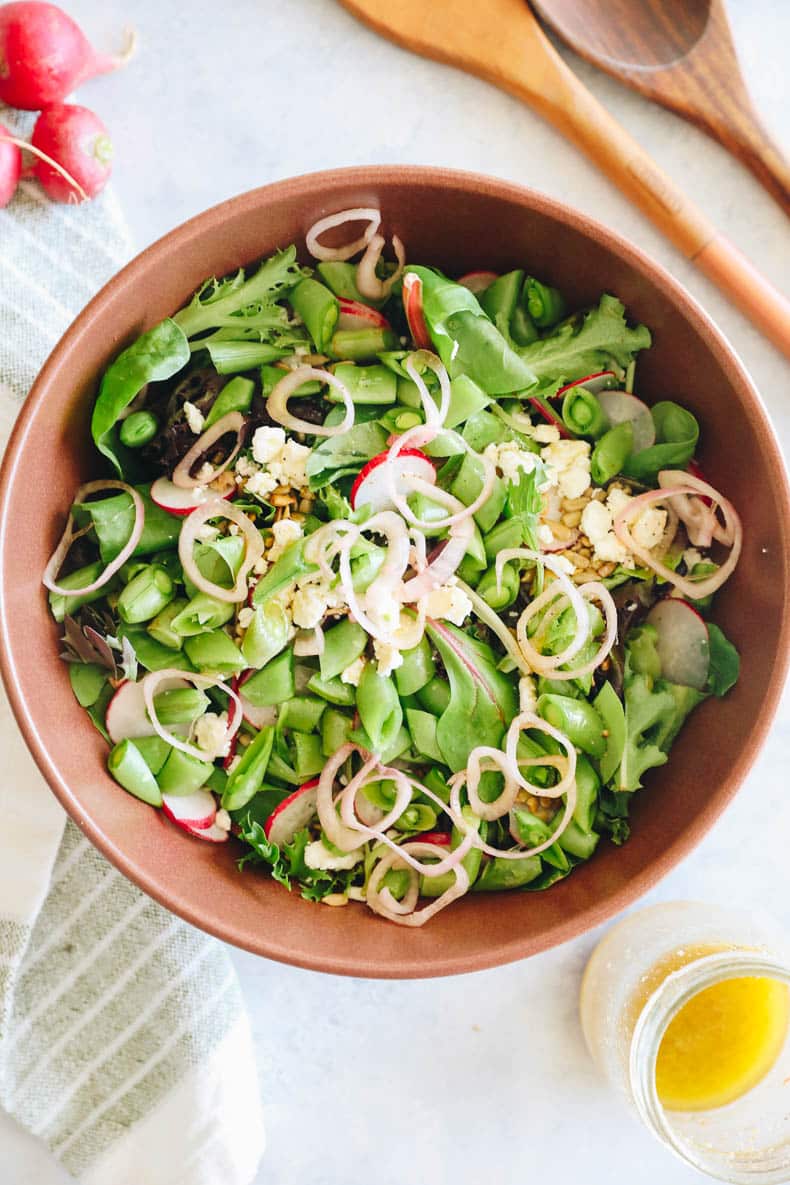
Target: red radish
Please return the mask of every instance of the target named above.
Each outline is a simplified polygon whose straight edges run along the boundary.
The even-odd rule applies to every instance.
[[[308,825],[316,814],[318,778],[314,778],[301,786],[277,806],[264,824],[264,829],[267,839],[281,847],[292,840],[296,833]]]
[[[108,705],[105,716],[105,727],[113,745],[124,739],[131,739],[157,735],[147,713],[142,687],[142,683],[126,680],[118,687]],[[187,688],[191,685],[183,679],[162,680],[159,690]],[[189,725],[175,725],[171,727],[174,732],[188,732]]]
[[[436,470],[428,457],[417,448],[404,448],[391,462],[389,452],[380,453],[369,461],[359,473],[350,491],[350,503],[353,509],[363,505],[369,505],[374,513],[395,507],[390,497],[387,473],[384,466],[387,462],[393,467],[395,491],[404,498],[412,491],[407,479],[412,475],[432,484],[436,483]]]
[[[659,602],[647,616],[646,621],[656,629],[658,634],[656,649],[661,665],[662,676],[668,681],[701,690],[706,686],[709,672],[709,642],[707,625],[697,610],[687,602],[677,598],[669,597]]]
[[[235,491],[231,488],[227,493],[220,495],[214,490],[206,487],[179,488],[168,477],[159,477],[151,484],[150,495],[153,502],[161,508],[176,516],[184,517],[188,515],[199,506],[220,496],[230,498]]]
[[[370,328],[391,329],[390,323],[379,311],[358,301],[340,297],[338,300],[340,312],[337,328],[341,330],[352,330]]]
[[[499,278],[497,273],[483,270],[478,270],[467,273],[458,279],[458,283],[477,295],[484,291]],[[431,841],[423,841],[422,837],[418,837],[422,843]]]
[[[207,789],[198,789],[187,795],[162,794],[162,808],[165,815],[179,826],[189,831],[206,829],[214,824],[217,811],[216,802],[213,795]]]
[[[451,837],[450,833],[439,831],[435,831],[420,834],[414,837],[413,842],[417,842],[442,847],[450,847],[451,843]]]
[[[581,386],[595,394],[612,387],[616,381],[616,375],[610,371],[602,371],[582,377],[566,384],[560,388],[552,398],[560,399],[571,389],[577,386]]]
[[[53,200],[66,203],[72,203],[97,197],[110,177],[113,148],[106,126],[96,115],[87,108],[75,105],[56,103],[43,109],[34,127],[31,142],[31,149],[49,157],[68,173],[69,180],[49,162],[39,159],[32,170],[48,196]]]
[[[4,126],[0,124],[0,208],[6,207],[15,193],[21,175],[22,165],[22,157],[19,145]]]
[[[404,277],[402,286],[404,310],[411,335],[418,349],[432,349],[432,342],[424,316],[422,300],[422,281],[418,276],[412,273],[407,273]]]
[[[53,4],[21,0],[0,6],[0,101],[12,107],[28,110],[40,110],[50,104],[60,102],[81,83],[101,73],[106,73],[126,64],[133,53],[135,38],[133,33],[127,35],[127,45],[121,55],[101,55],[96,53],[76,23],[65,13]]]
[[[633,453],[638,453],[655,444],[655,425],[648,406],[633,395],[621,390],[605,390],[598,393],[599,401],[610,427],[626,422],[631,422],[633,431]]]
[[[562,438],[570,438],[570,434],[561,419],[549,406],[545,401],[538,397],[528,397],[528,401],[534,409],[539,413],[542,418],[550,424],[556,426]]]
[[[215,843],[222,843],[227,842],[230,836],[230,831],[220,828],[217,824],[213,824],[207,828],[185,828],[188,834],[193,837]]]

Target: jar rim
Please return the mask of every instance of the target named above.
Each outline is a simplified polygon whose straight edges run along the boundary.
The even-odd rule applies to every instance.
[[[746,1170],[741,1176],[733,1167],[724,1176],[678,1138],[659,1099],[656,1083],[656,1065],[661,1041],[670,1023],[690,1000],[701,991],[727,979],[753,976],[777,979],[790,986],[790,965],[759,949],[729,948],[694,960],[670,973],[647,999],[635,1024],[630,1044],[628,1072],[633,1099],[642,1121],[683,1160],[699,1171],[734,1185],[779,1185],[787,1181],[790,1164],[790,1148],[785,1163],[762,1171]]]

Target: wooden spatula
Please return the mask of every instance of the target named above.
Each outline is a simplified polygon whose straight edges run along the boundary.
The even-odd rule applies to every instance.
[[[769,283],[713,225],[581,83],[555,51],[524,0],[340,0],[353,13],[383,35],[413,51],[474,73],[527,102],[581,149],[688,257],[790,358],[790,302]]]
[[[530,0],[537,13],[575,52],[636,90],[700,127],[740,159],[790,216],[790,164],[760,122],[741,73],[723,0]]]

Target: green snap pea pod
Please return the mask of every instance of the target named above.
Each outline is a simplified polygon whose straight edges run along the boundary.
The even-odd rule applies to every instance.
[[[146,410],[140,410],[131,414],[121,421],[119,432],[119,438],[122,445],[129,449],[141,448],[155,437],[159,429],[159,421],[154,414]]]
[[[252,381],[238,375],[232,379],[220,390],[205,419],[204,429],[209,428],[219,420],[229,413],[236,411],[246,415],[251,408],[255,387]],[[284,373],[280,371],[280,378]]]
[[[543,283],[531,276],[525,280],[523,295],[523,301],[530,316],[535,325],[542,329],[554,327],[566,314],[566,302],[559,290]]]
[[[403,720],[403,713],[395,685],[391,678],[379,675],[373,663],[367,663],[363,670],[357,690],[356,703],[362,727],[370,740],[372,751],[379,754],[387,753],[401,728]]]
[[[285,728],[307,733],[311,732],[317,727],[326,708],[326,702],[318,697],[298,695],[282,703],[278,718],[278,730]]]
[[[152,637],[144,626],[130,626],[120,623],[117,631],[120,638],[127,637],[134,650],[139,664],[147,670],[152,671],[170,667],[190,671],[195,670],[188,658],[182,651],[176,651],[164,645]]]
[[[484,571],[476,560],[467,553],[460,564],[456,574],[460,580],[474,588],[476,587],[481,577],[482,571]]]
[[[157,781],[162,794],[187,795],[202,787],[213,770],[213,764],[209,761],[203,761],[172,747],[169,755],[157,775]]]
[[[336,297],[356,301],[363,304],[374,305],[374,303],[367,300],[360,294],[356,284],[356,265],[345,261],[323,261],[318,264],[316,269],[322,280]]]
[[[455,873],[451,871],[436,877],[422,876],[420,880],[420,895],[428,898],[437,897],[451,887],[455,880]],[[479,848],[473,847],[460,862],[468,874],[470,887],[474,885],[480,870],[482,858],[482,853]],[[472,811],[470,807],[464,806],[461,811],[467,823],[478,833],[481,829],[481,821]],[[451,850],[455,850],[466,836],[455,824],[451,832]]]
[[[320,674],[316,673],[310,679],[307,685],[308,690],[321,697],[329,703],[334,705],[352,707],[355,702],[355,689],[352,685],[343,683],[339,677],[324,679]]]
[[[339,306],[337,298],[325,285],[312,278],[305,278],[294,287],[288,297],[295,311],[304,323],[317,351],[322,354],[326,349],[336,328],[339,316]]]
[[[204,592],[197,592],[170,621],[170,633],[183,639],[199,635],[217,629],[228,622],[234,615],[236,607],[233,603],[219,600]]]
[[[423,779],[425,786],[439,797],[444,802],[449,803],[450,799],[450,788],[447,782],[440,772],[435,767],[430,769]]]
[[[488,406],[493,398],[466,374],[460,374],[451,381],[451,396],[444,426],[449,429],[453,429]]]
[[[289,351],[267,344],[255,341],[221,340],[206,340],[205,345],[214,367],[219,374],[235,374],[257,368],[263,364],[272,362],[286,356]],[[203,342],[194,344],[202,346]]]
[[[319,658],[321,676],[322,680],[331,680],[338,676],[364,652],[368,640],[366,632],[361,626],[346,618],[326,631],[323,652]]]
[[[222,807],[229,811],[238,810],[247,805],[260,790],[269,765],[274,743],[274,728],[269,726],[261,729],[244,751],[239,763],[228,777],[221,800]]]
[[[120,553],[131,535],[135,517],[132,499],[124,490],[118,494],[86,503],[75,503],[72,508],[78,525],[93,524],[98,543],[101,558],[106,565]],[[134,552],[134,557],[158,554],[176,549],[181,526],[183,520],[157,506],[150,498],[150,484],[135,487],[143,502],[144,514],[144,524],[142,533]]]
[[[96,703],[106,685],[109,672],[106,667],[93,663],[71,662],[67,665],[71,686],[79,705],[86,708]]]
[[[150,622],[146,628],[151,637],[163,645],[174,650],[180,650],[183,643],[183,636],[173,629],[173,620],[188,606],[187,598],[177,598],[172,601]]]
[[[228,635],[221,629],[185,638],[184,649],[188,658],[198,670],[206,670],[223,675],[235,674],[245,669],[246,663],[243,654]]]
[[[570,855],[582,860],[589,859],[593,854],[600,838],[599,834],[594,831],[584,831],[573,818],[572,818],[558,839],[559,846]]]
[[[354,404],[388,405],[396,403],[398,379],[396,375],[386,366],[379,364],[363,366],[345,362],[335,366],[335,375],[346,387]],[[330,387],[326,397],[329,402],[342,403],[340,392]]]
[[[154,705],[157,717],[162,725],[166,727],[180,723],[189,723],[207,711],[210,705],[209,697],[202,690],[191,688],[174,688],[163,691],[154,696]]]
[[[523,533],[523,525],[520,517],[512,517],[499,521],[497,525],[484,536],[485,555],[487,563],[494,562],[500,551],[524,546]]]
[[[290,586],[299,578],[310,573],[317,571],[317,566],[307,561],[304,555],[305,539],[299,539],[290,545],[269,570],[256,584],[253,595],[253,604],[256,606],[269,600]]]
[[[447,516],[447,507],[439,503],[422,493],[413,493],[407,497],[407,503],[414,515],[429,524],[433,521],[441,525],[435,527],[427,526],[421,529],[421,533],[427,538],[435,538],[442,534],[447,528],[441,524]]]
[[[264,782],[260,789],[255,794],[251,800],[239,809],[230,811],[232,821],[240,824],[255,823],[264,826],[274,809],[291,793],[290,789],[275,786]],[[218,787],[216,792],[222,792]]]
[[[239,535],[220,536],[212,541],[199,542],[195,547],[193,555],[197,568],[206,579],[223,587],[231,588],[237,575],[245,554],[245,540]],[[185,579],[185,588],[190,597],[194,596],[198,590],[189,579]]]
[[[600,403],[596,395],[582,386],[577,386],[569,389],[563,400],[562,407],[562,417],[566,427],[577,435],[595,439],[606,431],[607,421]]]
[[[371,359],[380,353],[395,349],[397,345],[397,336],[389,329],[371,328],[352,330],[339,330],[335,332],[328,347],[328,354],[337,359],[351,361],[363,361]]]
[[[176,591],[174,582],[164,568],[156,564],[150,564],[138,573],[122,591],[117,601],[117,611],[122,620],[129,624],[137,624],[151,620],[167,606],[174,597]]]
[[[667,468],[684,468],[693,457],[699,437],[699,425],[695,417],[686,409],[671,401],[661,401],[650,408],[656,431],[656,444],[629,457],[624,465],[623,473],[640,481],[653,480],[660,469]]]
[[[414,749],[418,754],[436,761],[441,762],[443,758],[436,739],[437,721],[436,716],[423,710],[407,708],[405,713],[407,727],[409,731]]]
[[[134,744],[155,777],[158,775],[173,750],[171,746],[157,735],[134,739]]]
[[[551,694],[540,696],[537,705],[537,712],[548,723],[563,732],[573,744],[594,758],[600,759],[606,751],[606,739],[604,735],[604,723],[596,709],[586,700]]]
[[[118,574],[122,583],[126,585],[139,573],[148,567],[148,561],[139,559],[141,560],[129,560],[120,568]]]
[[[540,876],[541,866],[540,854],[519,859],[488,858],[484,863],[480,874],[472,887],[472,891],[497,891],[521,888]]]
[[[479,458],[467,452],[450,487],[450,492],[467,506],[477,498],[483,485],[483,465]],[[489,499],[474,515],[475,522],[484,534],[492,529],[502,513],[507,497],[507,486],[500,478],[496,476]]]
[[[266,364],[260,368],[263,398],[268,398],[277,383],[282,380],[287,372],[280,367]],[[309,380],[296,389],[292,398],[299,398],[319,394],[322,389],[322,384],[317,380]],[[235,379],[231,381],[244,381]]]
[[[256,707],[277,705],[294,696],[295,692],[294,663],[293,647],[289,647],[266,665],[243,684],[242,693]]]
[[[389,869],[382,880],[382,887],[386,887],[396,900],[401,900],[405,895],[408,890],[410,882],[410,876],[407,870],[403,869]]]
[[[591,475],[594,482],[603,486],[623,471],[623,467],[632,450],[633,444],[633,428],[631,423],[626,421],[621,423],[610,429],[598,439],[591,456]]]
[[[509,562],[504,565],[501,574],[501,580],[497,579],[495,568],[491,567],[484,572],[479,581],[476,591],[492,608],[498,611],[506,609],[516,601],[520,590],[520,578],[518,570],[513,563]]]
[[[450,704],[450,688],[446,680],[436,675],[415,693],[422,708],[438,717],[444,713]]]
[[[477,452],[483,452],[490,443],[500,443],[507,439],[509,430],[502,420],[487,410],[483,409],[471,416],[464,426],[461,434],[469,446]]]
[[[67,615],[73,615],[78,609],[87,604],[101,599],[114,591],[119,582],[115,576],[106,584],[90,593],[80,595],[78,590],[96,581],[106,568],[105,562],[95,562],[59,578],[58,582],[61,587],[74,590],[74,595],[64,595],[59,593],[49,592],[48,597],[50,610],[56,622],[61,623]]]
[[[189,361],[190,351],[184,331],[169,317],[142,335],[116,358],[103,375],[99,393],[92,415],[91,430],[94,442],[101,453],[108,458],[120,476],[133,474],[135,456],[120,442],[118,428],[119,416],[149,382],[162,381],[174,375]]]
[[[524,271],[519,269],[500,276],[483,292],[478,297],[480,306],[496,326],[506,340],[510,338],[510,328],[513,315],[517,306],[524,279]]]
[[[436,669],[430,644],[427,638],[424,634],[418,645],[412,649],[403,652],[403,661],[401,666],[395,670],[394,675],[398,692],[401,697],[413,695],[428,683],[434,677]]]
[[[254,614],[241,643],[241,651],[248,667],[259,669],[263,667],[285,648],[288,640],[289,624],[283,605],[276,599],[255,606]]]
[[[331,757],[347,742],[353,728],[353,717],[333,707],[328,707],[321,718],[321,734],[322,752],[325,757]]]
[[[519,304],[514,311],[510,326],[510,335],[517,347],[526,346],[539,339],[539,331],[523,304]]]
[[[626,725],[623,705],[610,682],[604,682],[593,703],[604,724],[606,733],[606,749],[599,763],[601,779],[606,783],[613,777],[621,762],[626,742]]]
[[[108,769],[113,778],[129,793],[147,803],[157,807],[162,805],[162,795],[154,776],[133,742],[127,739],[120,742],[112,748],[108,757]]]
[[[106,712],[108,705],[114,694],[114,690],[111,684],[107,681],[98,698],[93,704],[86,708],[87,715],[97,730],[108,743],[112,743],[106,730],[105,723]]]
[[[395,828],[400,831],[413,831],[422,832],[434,830],[437,822],[437,814],[434,809],[424,804],[411,803],[394,824]]]
[[[319,735],[294,732],[292,736],[295,756],[294,763],[294,768],[300,780],[303,781],[320,773],[325,763],[321,739]]]
[[[394,781],[386,779],[364,785],[361,792],[373,805],[386,812],[390,811],[394,805],[397,795],[397,790]]]
[[[587,832],[592,831],[600,785],[600,780],[590,761],[582,754],[577,754],[576,777],[577,800],[573,818],[582,831]]]
[[[356,592],[363,592],[367,590],[381,569],[386,557],[386,552],[384,548],[374,547],[357,558],[351,560],[352,586]]]
[[[275,751],[273,751],[270,759],[268,772],[272,778],[285,782],[293,786],[300,786],[304,781],[288,763],[285,758],[281,756]]]
[[[388,410],[379,418],[379,422],[389,434],[399,435],[423,422],[423,415],[416,409],[395,407]]]

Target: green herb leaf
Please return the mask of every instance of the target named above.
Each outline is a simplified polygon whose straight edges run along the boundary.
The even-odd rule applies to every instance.
[[[547,336],[520,349],[519,354],[535,374],[542,385],[556,383],[559,375],[564,382],[606,369],[624,370],[639,350],[651,346],[651,334],[645,325],[629,328],[626,322],[624,305],[612,295],[603,294],[597,308],[590,309],[582,318],[574,317],[563,322]]]
[[[726,637],[719,627],[712,623],[708,623],[709,654],[710,662],[707,690],[718,697],[725,695],[738,680],[740,668],[740,658],[737,649]]]

